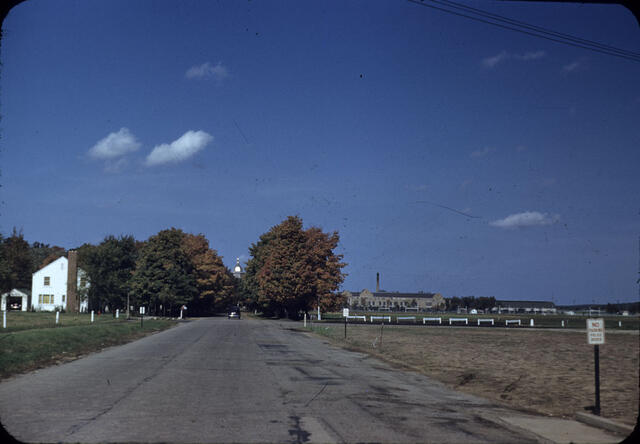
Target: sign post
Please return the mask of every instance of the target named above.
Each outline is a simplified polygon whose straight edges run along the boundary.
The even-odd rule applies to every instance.
[[[344,326],[344,337],[345,341],[347,337],[347,322],[349,314],[349,308],[343,308]]]
[[[141,328],[143,328],[143,320],[145,312],[145,307],[140,306],[142,307],[139,308],[141,323]]]
[[[593,411],[595,415],[600,415],[600,395],[599,360],[599,345],[604,344],[605,342],[605,324],[603,318],[599,318],[595,319],[587,319],[587,326],[588,344],[594,345],[594,356],[595,378],[595,406]]]

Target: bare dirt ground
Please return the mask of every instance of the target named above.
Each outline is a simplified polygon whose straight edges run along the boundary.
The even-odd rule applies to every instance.
[[[594,346],[588,345],[585,331],[530,330],[526,329],[425,327],[405,326],[385,326],[380,346],[381,326],[349,325],[347,341],[343,340],[344,326],[334,324],[318,326],[317,330],[338,344],[380,356],[386,360],[402,364],[442,382],[458,390],[498,401],[509,406],[559,417],[572,417],[575,413],[595,404],[594,377]],[[638,331],[606,333],[606,343],[600,347],[601,416],[634,425],[638,419],[639,395],[639,365],[640,339]]]

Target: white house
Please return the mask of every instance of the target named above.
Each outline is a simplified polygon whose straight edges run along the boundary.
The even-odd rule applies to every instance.
[[[29,290],[22,290],[14,289],[9,292],[2,294],[1,299],[1,305],[0,309],[3,311],[8,310],[17,310],[26,311],[28,306],[28,300],[29,296],[27,292]]]
[[[32,274],[32,306],[35,310],[42,311],[53,311],[57,309],[67,309],[67,290],[68,268],[68,259],[65,257],[61,257]],[[89,285],[86,272],[78,267],[77,280],[78,297],[80,300],[80,312],[87,312],[88,303],[86,295]]]

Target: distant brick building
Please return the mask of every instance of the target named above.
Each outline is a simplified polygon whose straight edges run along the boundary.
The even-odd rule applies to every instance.
[[[367,310],[414,311],[431,311],[444,310],[446,306],[445,300],[440,293],[407,293],[387,292],[383,291],[373,292],[365,289],[359,292],[343,291],[342,295],[346,298],[348,306],[353,309]]]

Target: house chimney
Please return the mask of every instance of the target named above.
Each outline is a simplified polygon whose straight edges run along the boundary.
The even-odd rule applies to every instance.
[[[68,265],[67,288],[67,297],[66,308],[67,312],[71,312],[76,313],[79,311],[79,306],[77,298],[77,251],[71,249],[68,253]]]
[[[380,283],[380,276],[378,271],[376,274],[376,292],[380,292],[380,286],[379,281]]]

